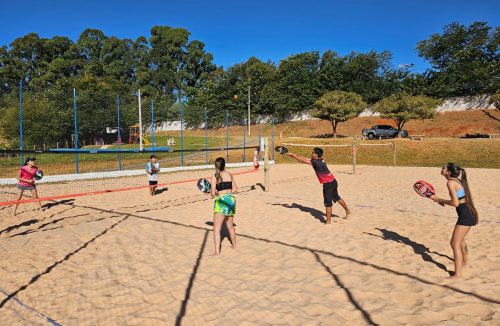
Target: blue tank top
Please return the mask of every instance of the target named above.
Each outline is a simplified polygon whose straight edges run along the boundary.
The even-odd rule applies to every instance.
[[[463,187],[461,188],[460,189],[456,191],[456,194],[459,200],[464,199],[465,197],[465,191]],[[462,185],[462,181],[460,179],[456,178],[453,179],[458,182],[458,183]]]

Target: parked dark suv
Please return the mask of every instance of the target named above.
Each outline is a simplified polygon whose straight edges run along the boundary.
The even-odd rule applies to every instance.
[[[397,137],[398,133],[397,129],[389,125],[376,125],[369,129],[364,129],[362,130],[362,134],[363,136],[369,138],[367,139],[384,138],[392,138]],[[408,132],[406,130],[402,130],[400,133],[401,138],[402,137],[406,137],[408,136]]]

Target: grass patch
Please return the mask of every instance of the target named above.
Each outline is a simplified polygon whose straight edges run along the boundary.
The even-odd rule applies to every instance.
[[[78,173],[99,172],[118,171],[119,169],[128,170],[143,169],[149,160],[150,153],[103,153],[78,153]],[[210,151],[207,157],[204,151],[198,152],[157,152],[158,158],[162,168],[180,166],[182,158],[185,166],[196,165],[211,164],[218,157],[228,157],[230,162],[253,161],[254,148],[250,147],[245,150],[229,150],[229,154],[224,150]],[[45,175],[70,174],[76,173],[76,153],[36,153],[37,165],[44,171]],[[0,157],[0,178],[12,178],[16,176],[20,165],[20,157]],[[197,136],[184,137],[184,150],[206,149],[205,137]],[[226,148],[226,137],[208,137],[208,148]],[[171,137],[175,139],[176,145],[168,146],[176,150],[181,150],[180,136],[160,136],[154,140],[162,146],[167,143],[167,139]],[[230,147],[243,147],[243,138],[229,137],[228,141]],[[123,144],[121,149],[139,149],[139,144]],[[247,139],[246,146],[255,146],[255,139]],[[117,149],[118,145],[112,145],[107,149]],[[83,148],[99,148],[102,146],[86,146]]]
[[[500,139],[426,139],[422,141],[412,141],[408,139],[396,139],[396,166],[440,166],[448,162],[454,162],[463,167],[476,168],[500,168]],[[358,144],[392,144],[393,140],[375,141],[358,141],[356,164],[365,165],[393,165],[393,146],[362,146]],[[352,164],[352,147],[323,147],[325,159],[332,164]],[[289,143],[312,144],[344,144],[353,145],[353,138],[333,139],[285,138],[281,142]],[[288,150],[310,158],[312,147],[289,146]],[[275,155],[277,162],[292,163],[297,161],[285,156]]]

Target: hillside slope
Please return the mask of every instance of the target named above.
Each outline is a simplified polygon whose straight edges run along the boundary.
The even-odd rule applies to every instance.
[[[462,111],[438,113],[435,119],[431,120],[414,120],[407,123],[404,127],[410,134],[417,134],[432,137],[462,137],[468,134],[476,133],[489,134],[500,134],[500,110],[493,109],[485,110]],[[297,136],[304,137],[314,137],[331,134],[332,130],[331,124],[327,121],[313,120],[292,122],[276,125],[276,133],[281,132],[283,137]],[[368,128],[376,124],[389,124],[395,126],[395,124],[392,120],[382,119],[379,117],[358,117],[338,125],[337,131],[339,135],[348,136],[352,136],[361,135],[362,128]]]

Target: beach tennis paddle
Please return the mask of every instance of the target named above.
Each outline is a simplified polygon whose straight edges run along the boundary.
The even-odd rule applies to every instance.
[[[197,185],[198,189],[204,193],[210,193],[211,189],[211,184],[209,180],[202,178],[198,180]]]
[[[431,196],[435,195],[435,190],[433,186],[429,183],[423,180],[418,180],[418,181],[414,183],[413,188],[417,194],[423,197],[428,198],[433,197]]]
[[[34,179],[37,180],[41,180],[43,177],[43,171],[41,170],[37,170],[34,176]]]
[[[275,149],[276,152],[280,154],[284,154],[288,153],[288,151],[286,147],[282,146],[276,146]]]

